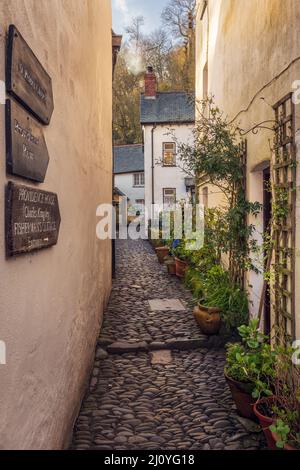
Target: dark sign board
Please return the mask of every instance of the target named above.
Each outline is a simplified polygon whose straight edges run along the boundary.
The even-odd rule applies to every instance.
[[[29,46],[14,25],[10,25],[9,29],[7,47],[6,82],[6,89],[11,94],[39,119],[44,124],[49,124],[54,108],[53,99],[52,84],[51,79]]]
[[[18,104],[11,100],[6,100],[6,165],[8,173],[30,179],[39,182],[44,182],[45,177],[49,161],[49,156],[43,132],[42,126],[25,111]]]
[[[57,195],[53,193],[22,185],[17,184],[13,182],[9,182],[6,188],[5,207],[6,213],[5,217],[6,223],[6,255],[9,257],[23,253],[28,253],[34,250],[49,247],[57,243],[61,218],[59,208]]]

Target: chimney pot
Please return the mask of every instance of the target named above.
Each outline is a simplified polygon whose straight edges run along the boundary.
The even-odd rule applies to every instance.
[[[145,92],[144,94],[145,98],[150,99],[156,99],[157,87],[157,79],[152,66],[148,66],[147,68],[147,72],[145,74]]]

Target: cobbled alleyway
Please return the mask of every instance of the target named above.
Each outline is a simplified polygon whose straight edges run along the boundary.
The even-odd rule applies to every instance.
[[[163,266],[159,265],[154,251],[147,241],[117,241],[117,274],[98,343],[92,377],[75,426],[72,449],[124,450],[227,449],[257,449],[265,447],[264,438],[256,426],[238,417],[223,375],[224,359],[224,349],[216,348],[216,344],[201,334],[192,315],[192,296],[177,278],[169,276]],[[151,310],[149,301],[155,299],[180,299],[186,310]]]

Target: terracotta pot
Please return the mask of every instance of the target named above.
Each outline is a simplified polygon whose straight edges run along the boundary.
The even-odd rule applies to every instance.
[[[161,246],[163,247],[158,247],[155,249],[158,259],[159,263],[163,265],[164,259],[169,253],[169,247],[167,246]]]
[[[150,242],[153,247],[153,248],[157,249],[155,248],[160,247],[164,246],[161,240],[157,239],[149,239]]]
[[[245,384],[237,381],[229,377],[225,374],[225,378],[229,387],[239,415],[248,419],[256,419],[253,409],[254,400],[252,397],[250,392],[246,391],[246,389],[251,387],[251,384]]]
[[[284,450],[296,451],[300,449],[297,449],[288,444],[285,444],[283,451]],[[274,439],[275,445],[276,450],[281,450],[277,447],[276,446],[276,442],[279,440],[277,434],[271,432],[272,438]]]
[[[195,318],[201,329],[202,333],[209,335],[216,335],[219,333],[221,325],[221,315],[220,317],[221,310],[218,308],[211,308],[199,305],[194,308],[193,314]]]
[[[188,267],[188,263],[185,261],[178,259],[180,258],[175,258],[176,272],[177,277],[182,278],[185,276],[185,273]]]
[[[264,433],[265,437],[267,441],[268,447],[271,450],[278,450],[273,435],[272,437],[272,433],[269,428],[274,422],[276,418],[269,417],[262,414],[261,413],[258,409],[259,405],[266,403],[266,404],[270,403],[271,404],[277,402],[276,397],[272,396],[273,397],[269,397],[263,398],[255,403],[253,407],[253,410],[255,415],[258,419],[261,427]]]
[[[168,271],[169,274],[172,275],[176,275],[176,268],[175,261],[167,261],[169,262],[165,263],[167,267]]]

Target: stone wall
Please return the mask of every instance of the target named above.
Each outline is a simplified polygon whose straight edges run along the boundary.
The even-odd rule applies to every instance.
[[[204,91],[215,96],[215,101],[228,117],[245,130],[263,121],[274,119],[273,105],[292,90],[293,81],[300,79],[300,58],[298,45],[300,30],[300,2],[296,0],[218,0],[209,1],[203,16],[203,0],[198,0],[196,43],[196,51],[197,63],[196,67],[197,97],[202,100]],[[263,128],[255,136],[251,133],[247,134],[248,150],[248,166],[247,179],[248,197],[253,201],[263,202],[263,175],[260,165],[270,159],[270,142],[273,138],[273,133]],[[251,307],[253,314],[257,313],[261,294],[262,276],[252,273],[249,278],[249,282],[253,287],[251,291]],[[297,239],[296,286],[300,281],[300,198],[297,194]],[[257,226],[257,238],[260,243],[263,226],[263,219],[262,214],[257,218],[249,221]],[[220,197],[211,189],[209,197],[209,206],[219,205]],[[300,127],[299,104],[296,108],[296,130]],[[297,311],[297,337],[300,338],[300,315]],[[296,306],[300,303],[299,290],[297,290]],[[298,186],[300,181],[300,172],[298,164]],[[208,85],[205,91],[206,76]],[[268,127],[272,127],[271,121]]]
[[[4,234],[4,197],[0,198],[1,229],[0,238],[0,340],[5,341],[7,349],[7,365],[0,365],[1,383],[0,406],[0,449],[58,449],[67,446],[91,367],[96,339],[100,328],[103,310],[109,296],[111,284],[111,243],[96,239],[96,206],[101,203],[109,203],[112,198],[112,140],[111,135],[112,81],[111,0],[2,0],[0,7],[0,81],[5,79],[5,39],[9,24],[14,23],[52,78],[55,108],[50,125],[44,129],[50,160],[45,182],[36,186],[58,194],[62,222],[57,246],[13,259],[5,259]],[[3,196],[5,185],[9,179],[34,186],[25,180],[8,176],[5,172],[5,108],[0,104],[0,185]]]

